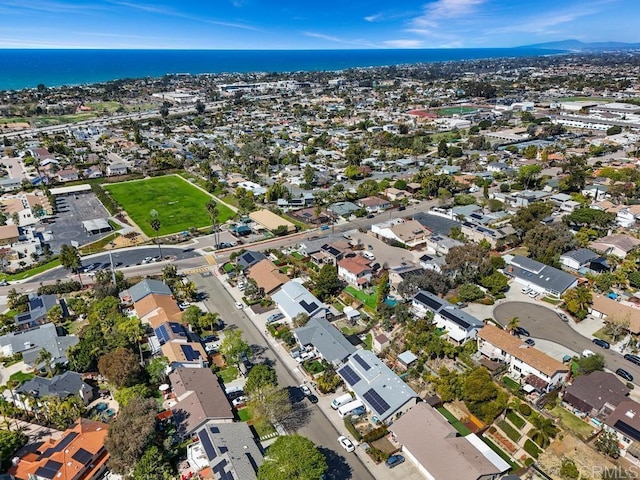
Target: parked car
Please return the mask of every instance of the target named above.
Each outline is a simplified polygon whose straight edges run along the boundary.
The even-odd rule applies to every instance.
[[[518,336],[522,336],[529,337],[530,335],[529,331],[522,327],[518,326],[519,327],[515,327],[513,331]]]
[[[569,318],[565,313],[561,312],[557,312],[557,314],[562,321],[564,322],[568,322],[569,320]]]
[[[368,219],[374,218],[376,216],[373,214],[369,214],[365,217]]]
[[[244,308],[243,304],[240,302],[235,302],[235,304],[236,308],[241,310],[242,309]]]
[[[537,291],[533,290],[531,290],[527,295],[531,298],[535,298],[540,294]]]
[[[318,402],[318,397],[312,394],[313,395],[308,395],[307,397],[310,402],[310,403],[315,404],[319,403]]]
[[[321,228],[321,230],[329,230],[330,227],[327,225],[322,225]]]
[[[305,384],[301,384],[299,387],[302,392],[305,396],[309,396],[313,394],[312,393],[309,387]]]
[[[621,368],[618,368],[615,373],[619,376],[626,380],[630,382],[632,382],[634,377],[628,372],[625,370]]]
[[[240,396],[232,400],[232,405],[235,407],[237,407],[245,404],[247,400],[248,399],[244,396]]]
[[[398,211],[402,211],[406,210],[406,206],[402,205],[398,207]]]
[[[183,310],[187,309],[191,304],[187,302],[182,302],[178,304],[179,308]]]
[[[145,264],[152,263],[154,261],[153,257],[149,256],[146,256],[141,262],[141,264]]]
[[[625,354],[623,358],[637,365],[640,365],[640,357],[636,355],[629,354]]]
[[[521,289],[521,293],[525,294],[525,295],[530,293],[532,289],[528,287],[524,287]]]
[[[398,465],[402,464],[405,460],[404,456],[397,454],[390,456],[385,463],[385,465],[389,468],[393,468]]]
[[[340,436],[339,438],[338,436],[338,441],[343,448],[348,452],[352,452],[355,451],[355,447],[353,443],[348,438],[344,436]]]
[[[594,338],[593,340],[592,338],[592,343],[601,347],[605,349],[609,349],[611,347],[610,346],[609,342],[606,341],[598,338]]]
[[[530,346],[535,346],[535,342],[532,338],[528,338],[523,342],[526,344]]]
[[[360,407],[358,407],[351,412],[351,417],[359,417],[365,414],[366,412],[366,410],[364,406]]]
[[[284,314],[283,314],[279,312],[269,316],[266,321],[267,324],[269,324],[280,320],[285,318]]]

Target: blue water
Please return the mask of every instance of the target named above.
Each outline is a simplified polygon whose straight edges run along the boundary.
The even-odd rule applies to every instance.
[[[33,88],[40,84],[50,87],[85,84],[130,78],[158,77],[172,73],[273,72],[316,71],[333,71],[356,67],[366,67],[490,58],[535,56],[561,53],[556,51],[521,48],[497,49],[352,50],[242,50],[238,51],[226,50],[62,50],[0,49],[0,90],[15,90],[25,88]]]

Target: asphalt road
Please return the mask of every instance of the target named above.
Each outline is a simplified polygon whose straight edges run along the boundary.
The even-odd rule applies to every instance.
[[[580,353],[587,348],[595,353],[602,354],[605,360],[605,367],[614,372],[618,368],[622,368],[633,375],[635,383],[640,382],[640,367],[624,359],[622,355],[614,351],[602,348],[592,343],[591,339],[583,336],[570,327],[568,323],[562,322],[558,316],[553,310],[542,305],[524,302],[507,302],[497,306],[493,311],[494,317],[500,324],[505,325],[514,317],[518,317],[520,326],[528,330],[532,337],[551,341],[563,346],[572,351]]]
[[[288,431],[294,431],[312,440],[326,456],[329,467],[326,479],[333,480],[353,479],[362,480],[374,479],[355,454],[346,454],[337,443],[338,432],[320,409],[301,396],[300,390],[296,387],[301,383],[301,378],[291,371],[279,360],[277,355],[258,329],[244,312],[235,308],[235,302],[215,275],[208,272],[203,274],[195,274],[188,276],[196,285],[199,291],[206,294],[205,304],[210,310],[218,312],[225,324],[225,328],[238,328],[242,330],[243,336],[252,346],[255,352],[254,363],[267,362],[275,368],[280,385],[287,386],[294,401],[295,418],[285,424]]]

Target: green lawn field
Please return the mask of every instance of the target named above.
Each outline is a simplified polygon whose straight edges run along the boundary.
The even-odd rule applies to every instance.
[[[213,198],[177,176],[168,175],[149,179],[105,185],[103,186],[123,208],[146,235],[152,237],[156,234],[151,228],[150,223],[151,217],[150,212],[156,209],[161,225],[158,235],[166,235],[185,231],[192,227],[199,228],[209,226],[212,222],[205,205]],[[222,204],[218,204],[218,222],[222,223],[234,216],[234,212]]]

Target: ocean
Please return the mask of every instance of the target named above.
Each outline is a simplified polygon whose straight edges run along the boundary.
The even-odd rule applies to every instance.
[[[417,49],[395,50],[163,50],[69,50],[39,49],[0,49],[0,90],[17,90],[25,88],[34,88],[40,84],[51,87],[97,83],[119,79],[154,77],[178,73],[200,74],[208,73],[324,71],[335,71],[349,68],[494,58],[549,55],[562,52],[527,48],[499,48],[495,49]]]

